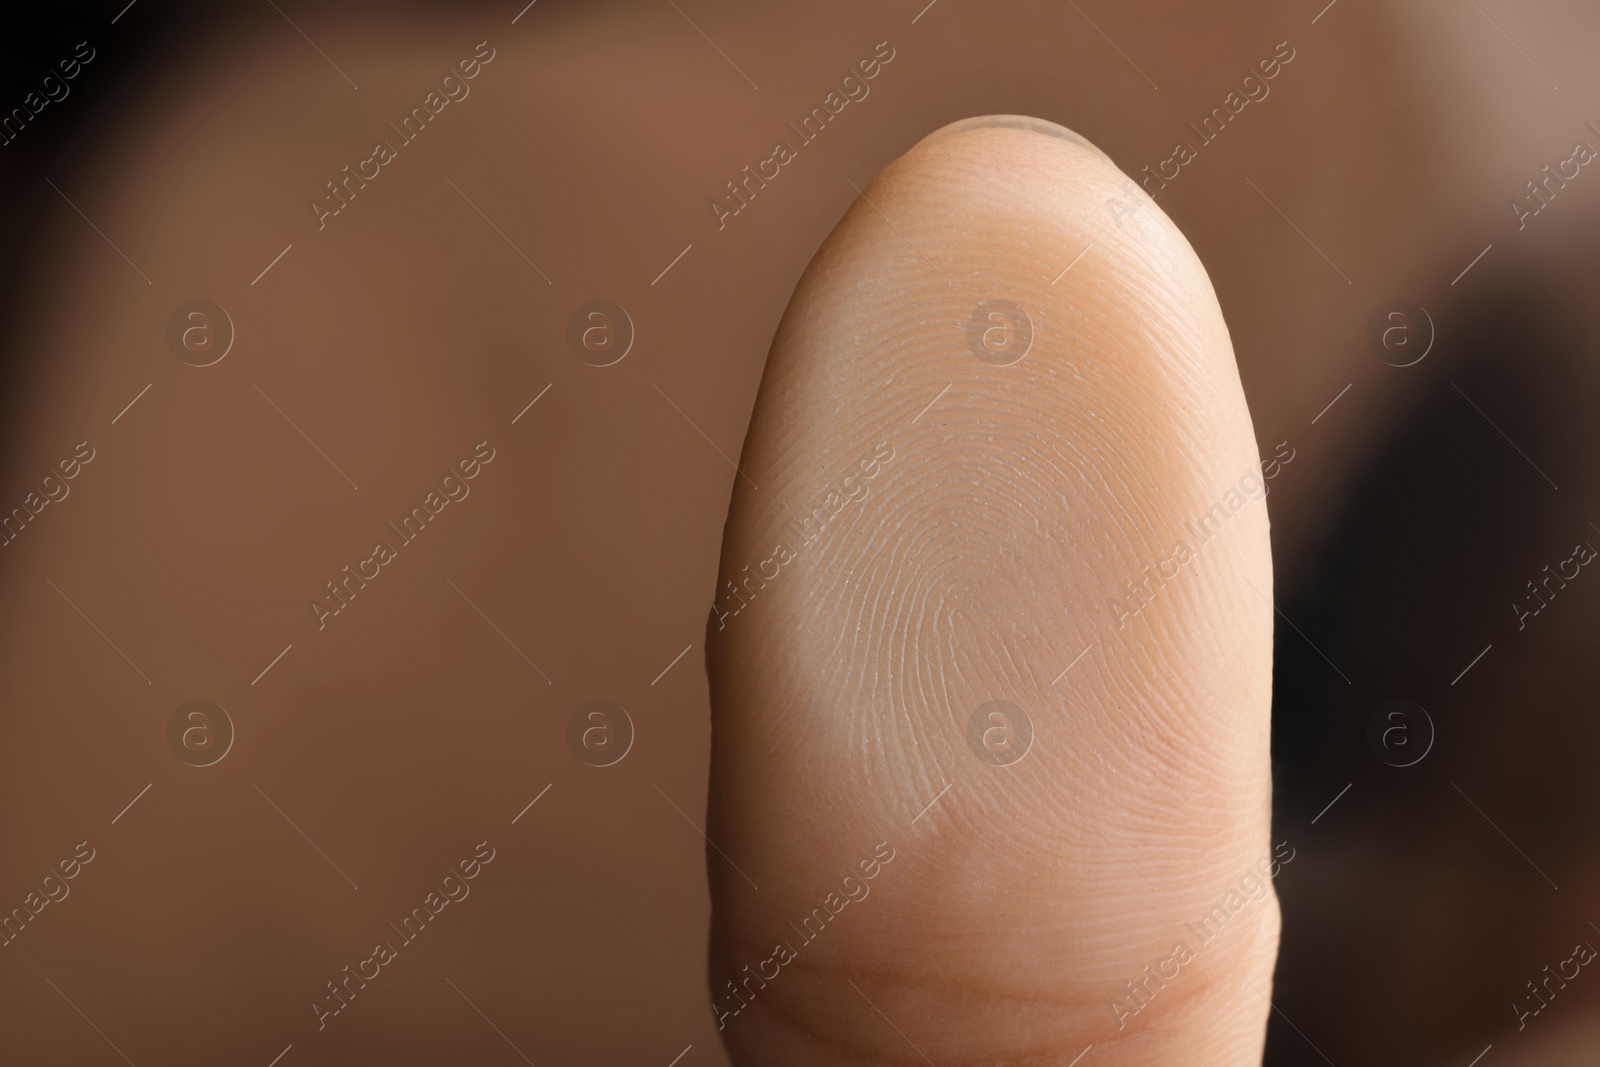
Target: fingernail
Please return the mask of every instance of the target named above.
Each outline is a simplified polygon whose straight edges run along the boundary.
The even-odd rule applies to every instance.
[[[1062,139],[1086,148],[1104,157],[1109,158],[1100,148],[1086,138],[1072,130],[1053,122],[1029,116],[1000,114],[976,116],[950,123],[928,136],[933,137],[959,133],[978,128],[1004,128],[1025,130]]]

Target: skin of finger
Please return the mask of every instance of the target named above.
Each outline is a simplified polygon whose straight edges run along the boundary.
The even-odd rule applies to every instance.
[[[1268,856],[1271,562],[1258,461],[1226,327],[1203,269],[1178,230],[1152,205],[1119,229],[1099,221],[1121,174],[1092,148],[998,122],[932,135],[883,172],[828,239],[801,280],[774,341],[734,494],[708,645],[714,720],[709,861],[714,898],[712,984],[726,1040],[740,1062],[901,1062],[917,1047],[982,1062],[986,1056],[1066,1063],[1092,1041],[1100,1062],[1142,1062],[1180,1050],[1205,1062],[1258,1062],[1279,916],[1269,881],[1256,878],[1223,932],[1202,946],[1190,928]],[[1023,308],[1033,334],[1025,355],[1004,367],[970,340],[969,322],[989,300]],[[985,761],[979,708],[1009,700],[1032,722],[1033,744],[1016,763]],[[1149,965],[1171,976],[1141,1001],[1124,987]],[[821,935],[801,920],[856,892]],[[864,861],[887,849],[895,854],[866,884]]]

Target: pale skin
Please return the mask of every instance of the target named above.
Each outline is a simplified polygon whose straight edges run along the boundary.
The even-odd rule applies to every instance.
[[[689,10],[723,50],[792,38],[805,61],[749,88],[670,7],[623,34],[603,7],[406,16],[376,35],[368,15],[290,13],[361,87],[356,91],[272,11],[137,93],[103,140],[49,174],[83,216],[45,185],[27,209],[52,213],[17,335],[27,362],[2,478],[9,507],[85,440],[95,455],[0,558],[4,880],[16,898],[86,836],[100,851],[0,959],[0,1026],[36,1063],[89,1063],[110,1038],[136,1062],[213,1063],[222,1048],[291,1062],[502,1062],[508,1040],[535,1062],[698,1062],[753,1064],[1260,1064],[1280,934],[1275,873],[1294,849],[1272,830],[1269,742],[1275,595],[1267,507],[1244,478],[1353,378],[1380,413],[1402,387],[1371,389],[1358,330],[1370,302],[1442,289],[1481,245],[1457,248],[1512,150],[1571,140],[1564,114],[1478,108],[1474,131],[1388,121],[1419,79],[1478,69],[1483,49],[1345,0],[1311,32],[1259,3],[1220,28],[1186,5],[1150,5],[1148,52],[1092,11],[1164,84],[1154,91],[1068,6],[1023,4],[991,50],[984,15],[945,0],[913,27],[839,9],[828,20]],[[1263,98],[1152,203],[1129,191],[1170,98],[1196,115],[1283,33],[1300,49]],[[830,132],[731,220],[707,213],[707,197],[884,36],[900,50]],[[1279,565],[1302,558],[1369,433],[1366,416],[1330,418],[1271,499]],[[465,900],[346,1005],[323,987],[486,835],[499,850]],[[494,453],[434,528],[341,605],[324,587],[483,442]],[[325,185],[465,58],[490,53],[460,98],[330,217]],[[164,735],[174,707],[198,696],[226,705],[238,729],[229,757],[206,771],[177,762]],[[599,696],[628,707],[636,732],[629,758],[602,771],[567,751],[571,709]],[[230,310],[237,346],[211,368],[180,364],[164,337],[174,307],[201,296]],[[601,296],[634,316],[636,347],[611,368],[582,364],[564,341],[571,309]],[[1553,1064],[1579,1062],[1590,1037],[1552,1012],[1524,1044]],[[1248,173],[1361,282],[1356,293],[1256,195]],[[1518,41],[1543,60],[1574,36],[1555,22]],[[1425,1037],[1442,1064],[1476,1055],[1442,1025]],[[1135,612],[1117,592],[1155,570],[1160,589]],[[1405,957],[1430,977],[1453,946],[1433,941]],[[1576,188],[1535,223],[1586,219]],[[1496,900],[1505,915],[1549,907],[1518,889]],[[1007,311],[973,315],[998,300],[1029,316],[1026,354]],[[1221,503],[1227,518],[1202,539],[1186,526]],[[1010,115],[1029,102],[1074,126]]]
[[[1099,209],[1121,176],[1096,150],[1047,125],[995,117],[932,134],[875,181],[846,217],[802,278],[769,360],[743,462],[767,473],[760,490],[735,490],[721,572],[732,575],[775,542],[795,542],[800,557],[708,636],[714,708],[711,837],[777,882],[755,895],[733,869],[713,862],[714,975],[769,955],[773,939],[797,943],[797,960],[725,1025],[730,1048],[753,1063],[907,1063],[905,1040],[858,1006],[866,999],[902,1026],[915,1019],[916,1046],[935,1061],[1068,1063],[1092,1043],[1104,1063],[1259,1061],[1278,930],[1277,900],[1269,890],[1204,948],[1185,927],[1270,852],[1267,764],[1272,579],[1265,509],[1241,510],[1153,606],[1129,622],[1104,605],[1101,593],[1167,550],[1186,520],[1258,462],[1226,330],[1204,271],[1173,224],[1156,210],[1119,229]],[[830,871],[848,871],[882,839],[899,852],[851,923],[858,932],[807,943],[785,923],[820,902]],[[990,366],[960,341],[962,320],[981,301],[1012,299],[1037,323],[1029,352],[1011,366]],[[983,766],[969,750],[971,712],[996,697],[1033,707],[1034,746],[1015,765]],[[883,440],[894,454],[862,498],[805,542],[791,524]],[[1037,266],[1057,249],[1094,243],[1097,254],[1056,285]],[[1149,1008],[1119,987],[1162,959],[1171,982],[1149,981]],[[885,222],[883,215],[941,252],[936,272]],[[1050,679],[1087,644],[1066,690]],[[1109,1008],[1108,988],[1129,1002],[1121,1014]]]

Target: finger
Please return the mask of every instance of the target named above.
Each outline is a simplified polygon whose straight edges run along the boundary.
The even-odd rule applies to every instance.
[[[958,123],[922,141],[865,189],[803,275],[773,344],[726,529],[719,595],[708,647],[714,705],[711,835],[713,1011],[739,1063],[1070,1063],[1092,1045],[1094,1063],[1259,1063],[1278,928],[1269,827],[1270,557],[1258,459],[1225,324],[1205,272],[1179,231],[1098,152],[1065,130],[1032,120],[998,117]]]

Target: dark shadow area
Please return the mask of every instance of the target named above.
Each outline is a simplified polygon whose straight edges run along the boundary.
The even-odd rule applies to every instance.
[[[1573,555],[1573,542],[1600,542],[1581,501],[1589,434],[1579,364],[1585,349],[1572,282],[1552,265],[1525,264],[1482,293],[1464,295],[1440,317],[1440,339],[1425,364],[1384,372],[1412,378],[1404,405],[1384,420],[1316,554],[1280,577],[1274,692],[1275,839],[1293,843],[1299,854],[1280,879],[1284,929],[1267,1065],[1434,1063],[1457,1047],[1482,1046],[1515,1018],[1506,1005],[1519,989],[1524,943],[1539,941],[1529,924],[1555,891],[1485,820],[1492,810],[1500,830],[1544,858],[1547,875],[1582,859],[1581,762],[1574,744],[1551,743],[1580,710],[1554,698],[1532,706],[1511,696],[1533,671],[1555,677],[1552,691],[1579,694],[1587,667],[1561,660],[1553,638],[1583,621],[1552,598],[1548,618],[1522,617],[1510,606],[1519,595],[1535,606],[1526,584]]]

